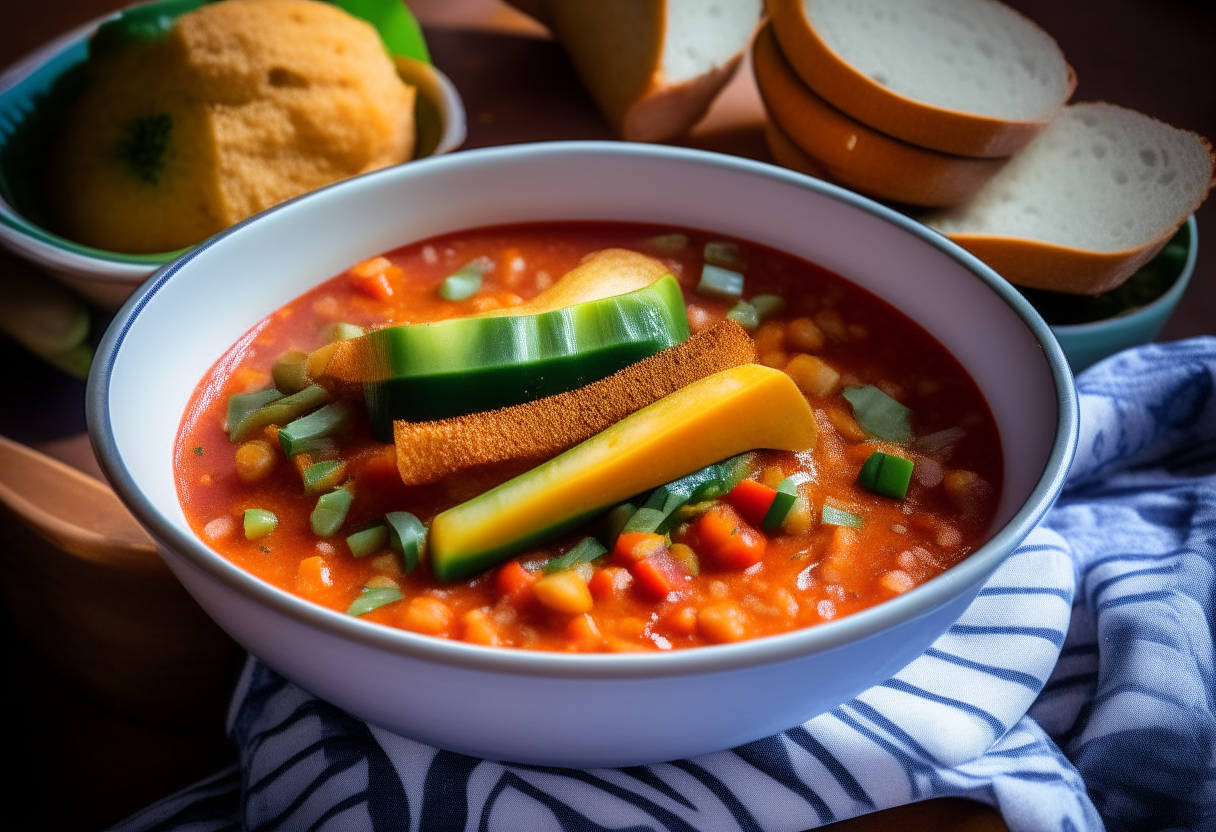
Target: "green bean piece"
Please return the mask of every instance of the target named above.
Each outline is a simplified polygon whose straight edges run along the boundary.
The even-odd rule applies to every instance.
[[[326,389],[317,385],[312,385],[294,394],[284,397],[275,390],[265,392],[272,392],[278,397],[236,420],[229,418],[230,438],[233,442],[241,442],[254,437],[270,425],[284,425],[328,402],[332,396]],[[230,399],[229,407],[230,415],[232,410],[232,402]]]
[[[233,442],[243,441],[245,437],[241,435],[245,428],[245,423],[257,412],[267,405],[283,399],[285,395],[273,388],[267,390],[245,394],[233,394],[228,401],[226,417],[227,429]],[[257,431],[248,431],[252,433]]]
[[[386,547],[389,537],[389,528],[382,524],[377,524],[347,536],[346,541],[352,555],[357,558],[364,557],[380,551]]]
[[[703,258],[706,263],[727,269],[738,271],[746,267],[746,263],[739,245],[731,241],[709,241],[704,245]]]
[[[749,302],[756,311],[759,319],[762,322],[774,316],[784,310],[787,304],[784,298],[774,294],[760,294],[751,298]]]
[[[310,516],[310,524],[313,531],[318,536],[328,538],[336,534],[345,522],[353,500],[351,492],[342,487],[320,496]]]
[[[272,377],[276,388],[285,395],[295,394],[310,385],[310,381],[307,371],[307,354],[298,350],[293,350],[285,353],[276,360],[272,369]]]
[[[345,481],[347,467],[344,460],[327,460],[314,463],[303,470],[302,475],[305,493],[309,495],[317,495],[336,488]]]
[[[741,273],[706,263],[702,269],[701,277],[695,292],[699,294],[731,300],[739,299],[743,295],[744,285],[744,277]]]
[[[332,402],[307,415],[294,420],[278,431],[278,438],[283,451],[289,458],[304,452],[311,452],[319,446],[319,440],[327,439],[339,432],[347,425],[352,414],[351,408],[345,402]]]
[[[425,546],[427,529],[416,516],[409,512],[400,511],[387,513],[384,518],[388,524],[388,544],[401,558],[405,573],[412,572],[421,559]]]
[[[347,611],[347,615],[361,616],[380,607],[403,599],[403,595],[398,587],[368,587],[364,586],[358,597],[353,601]]]
[[[726,317],[737,322],[745,329],[750,332],[754,331],[758,328],[760,321],[760,317],[757,310],[752,303],[744,300],[739,300],[733,308],[726,313]]]
[[[914,461],[879,451],[874,451],[863,465],[858,476],[858,481],[861,486],[877,494],[897,499],[904,499],[909,487],[914,466]]]
[[[546,574],[551,574],[571,568],[583,562],[590,562],[608,553],[608,549],[592,536],[586,536],[579,541],[568,552],[545,563],[541,570]]]
[[[471,261],[452,274],[445,278],[439,289],[439,294],[443,299],[451,301],[460,301],[470,297],[480,290],[484,275],[493,268],[493,261],[483,257]]]
[[[257,508],[245,509],[243,517],[243,528],[246,539],[251,540],[262,538],[274,531],[278,524],[278,518],[274,513],[268,510]]]

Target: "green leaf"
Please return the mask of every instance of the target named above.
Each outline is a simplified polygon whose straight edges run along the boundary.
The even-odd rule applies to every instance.
[[[354,616],[360,616],[387,604],[400,600],[404,597],[399,588],[395,587],[364,587],[361,594],[355,599],[347,610],[347,614]]]
[[[911,410],[871,384],[860,387],[846,388],[843,392],[844,397],[851,403],[857,422],[864,431],[874,437],[899,444],[907,444],[912,438],[912,432],[909,420]]]

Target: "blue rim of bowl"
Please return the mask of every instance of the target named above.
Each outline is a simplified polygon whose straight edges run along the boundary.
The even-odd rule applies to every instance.
[[[101,24],[120,17],[125,8],[101,16],[50,41],[0,73],[0,118],[6,119],[5,134],[10,133],[34,112],[33,97],[23,92],[25,86],[36,83],[43,87],[42,94],[59,79],[82,64],[87,58],[88,40]],[[26,245],[51,249],[58,258],[67,257],[73,260],[100,261],[118,269],[134,269],[145,275],[189,251],[192,247],[166,252],[135,254],[110,251],[79,243],[57,234],[27,218],[0,192],[0,225],[27,237]],[[466,128],[462,102],[458,112],[453,111],[453,101],[460,102],[459,96],[449,79],[431,65],[429,53],[423,40],[420,53],[395,55],[430,67],[434,77],[428,87],[435,97],[430,103],[445,120],[440,126],[438,144],[431,153],[445,153],[463,143]],[[413,22],[413,18],[406,6],[403,13]]]
[[[1189,236],[1187,257],[1177,276],[1166,291],[1150,302],[1111,317],[1079,324],[1067,324],[1051,325],[1052,330],[1061,335],[1073,335],[1078,336],[1116,324],[1126,320],[1157,312],[1163,308],[1175,306],[1185,292],[1193,275],[1197,261],[1199,241],[1196,217],[1192,213],[1185,223]]]
[[[128,330],[160,289],[201,252],[258,219],[253,217],[221,233],[159,270],[120,310],[97,348],[86,391],[86,421],[101,465],[113,486],[153,535],[211,578],[285,616],[360,644],[409,657],[481,671],[571,679],[638,679],[740,670],[828,651],[872,637],[897,624],[925,615],[957,595],[956,587],[977,587],[1042,519],[1062,490],[1078,442],[1079,418],[1077,394],[1067,360],[1050,328],[1015,288],[985,264],[938,233],[897,212],[844,188],[777,166],[733,156],[679,147],[607,142],[566,142],[520,144],[466,151],[454,156],[439,156],[332,185],[271,208],[267,213],[288,209],[297,202],[321,198],[332,188],[371,188],[382,178],[406,176],[429,169],[560,155],[607,156],[623,159],[638,157],[733,170],[774,179],[820,193],[887,220],[965,265],[1016,313],[1040,344],[1056,391],[1057,425],[1046,464],[1025,504],[977,550],[947,572],[895,598],[843,618],[786,633],[730,644],[647,654],[565,654],[486,647],[426,636],[371,623],[316,605],[258,579],[231,563],[170,521],[142,493],[124,464],[113,434],[107,399],[113,367]]]

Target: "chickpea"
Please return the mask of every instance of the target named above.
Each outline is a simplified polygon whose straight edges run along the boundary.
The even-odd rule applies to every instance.
[[[235,452],[236,473],[241,481],[250,484],[259,482],[266,479],[272,472],[277,462],[278,457],[267,440],[255,439],[240,444]]]

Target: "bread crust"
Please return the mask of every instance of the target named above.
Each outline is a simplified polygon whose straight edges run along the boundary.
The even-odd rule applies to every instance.
[[[1007,120],[933,106],[901,95],[867,77],[845,61],[823,41],[806,16],[802,0],[765,0],[779,45],[796,73],[822,98],[850,116],[886,134],[922,147],[963,156],[992,158],[1012,155],[1032,140],[1046,125],[1050,117],[1030,121]],[[1063,106],[1077,85],[1074,71],[1068,66],[1067,93],[1057,106]]]
[[[766,24],[754,39],[753,64],[757,84],[771,119],[765,135],[773,155],[781,165],[828,179],[873,197],[923,207],[946,207],[966,201],[998,172],[1006,160],[958,156],[918,147],[883,134],[835,109],[802,83],[780,51],[771,24]]]

